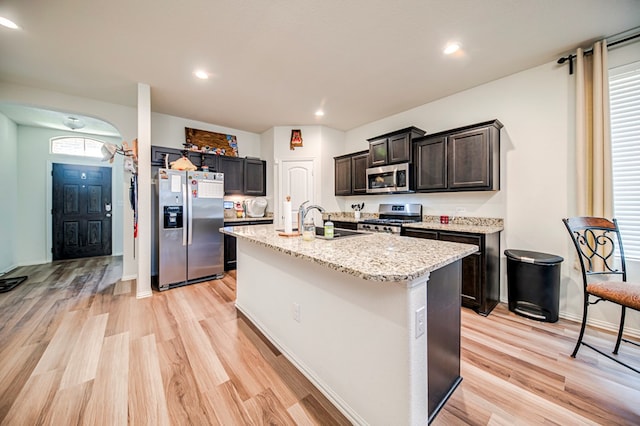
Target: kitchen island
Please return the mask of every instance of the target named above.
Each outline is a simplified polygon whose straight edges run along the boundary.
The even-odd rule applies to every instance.
[[[236,307],[355,424],[423,425],[432,419],[459,382],[460,330],[460,259],[476,251],[477,246],[380,234],[357,235],[331,240],[304,241],[298,237],[280,237],[272,224],[224,228],[222,232],[237,237],[238,264]]]

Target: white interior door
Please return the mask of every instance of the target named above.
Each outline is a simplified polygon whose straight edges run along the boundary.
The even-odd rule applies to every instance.
[[[279,198],[277,202],[279,207],[279,225],[283,226],[284,213],[282,210],[283,203],[287,196],[291,196],[293,227],[297,227],[297,214],[300,204],[309,199],[309,204],[314,204],[315,200],[314,193],[314,160],[283,160],[281,163],[280,173]]]

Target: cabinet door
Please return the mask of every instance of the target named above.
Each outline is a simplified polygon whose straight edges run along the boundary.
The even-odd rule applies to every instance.
[[[445,232],[440,232],[439,235],[440,240],[475,245],[481,250],[462,259],[462,305],[467,307],[478,308],[482,302],[483,295],[482,294],[483,281],[482,272],[482,248],[483,244],[482,237],[473,235],[463,235],[455,233]]]
[[[202,166],[207,166],[209,169],[209,171],[216,172],[220,171],[219,170],[218,155],[212,154],[203,154],[202,159]]]
[[[386,165],[388,161],[388,149],[387,138],[371,141],[370,140],[369,161],[369,167],[375,167],[379,166]]]
[[[447,164],[446,157],[447,153],[446,136],[439,136],[420,140],[414,144],[415,153],[414,160],[416,187],[416,191],[429,191],[442,190],[447,188]]]
[[[335,195],[351,195],[352,187],[351,155],[342,157],[335,158]]]
[[[450,189],[491,189],[492,155],[490,155],[490,132],[489,127],[483,127],[459,133],[451,134],[448,141],[448,185]]]
[[[236,269],[237,259],[236,246],[237,242],[236,237],[224,234],[224,267],[225,271]]]
[[[194,152],[190,151],[188,152],[187,153],[187,157],[191,162],[191,163],[199,169],[201,169],[202,163],[202,158],[204,154],[203,154],[199,152]]]
[[[167,164],[170,168],[170,163],[179,159],[182,155],[182,150],[180,149],[155,146],[151,146],[151,164],[165,168],[165,156],[167,156]]]
[[[219,159],[220,172],[224,173],[224,190],[225,194],[242,194],[244,190],[244,159],[242,158],[225,156],[220,156]]]
[[[351,159],[351,172],[352,194],[365,194],[367,181],[366,176],[366,171],[368,164],[368,152],[367,152],[352,156]]]
[[[249,195],[266,195],[266,162],[258,159],[252,159],[246,158],[244,166],[244,194]]]
[[[410,133],[389,137],[387,144],[388,148],[388,164],[400,163],[407,162],[411,162],[411,142]]]

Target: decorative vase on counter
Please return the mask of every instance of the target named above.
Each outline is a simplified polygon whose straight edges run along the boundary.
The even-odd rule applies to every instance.
[[[358,210],[354,212],[354,217],[356,221],[359,221],[361,216],[361,212]]]

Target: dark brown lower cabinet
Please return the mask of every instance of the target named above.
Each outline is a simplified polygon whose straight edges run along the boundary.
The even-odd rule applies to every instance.
[[[490,234],[481,234],[411,228],[404,227],[403,235],[414,237],[469,244],[479,246],[479,251],[462,259],[462,282],[461,303],[463,307],[471,308],[480,314],[485,316],[489,314],[499,301],[500,291],[500,240],[498,232]]]
[[[224,234],[224,271],[235,270],[237,265],[237,241],[236,237]],[[243,226],[252,225],[273,224],[273,219],[264,219],[260,220],[224,222],[224,226]]]

